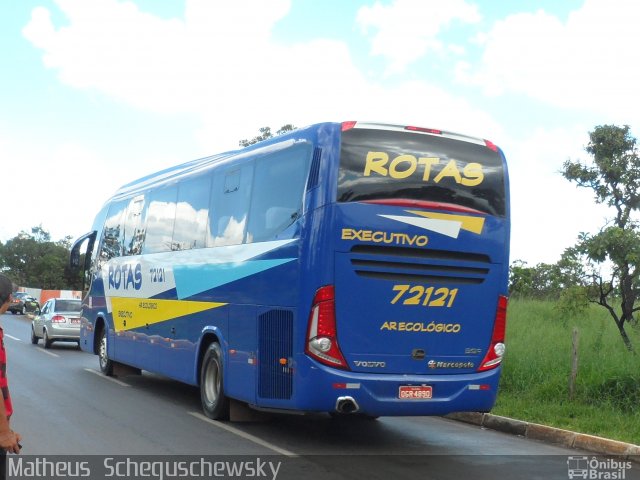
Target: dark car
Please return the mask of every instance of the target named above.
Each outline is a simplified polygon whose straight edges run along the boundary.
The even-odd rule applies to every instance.
[[[12,298],[8,310],[13,314],[24,314],[37,311],[40,307],[38,301],[32,296],[25,292],[16,292],[12,294]]]

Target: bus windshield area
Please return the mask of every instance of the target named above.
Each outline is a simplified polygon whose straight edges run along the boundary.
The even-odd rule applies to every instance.
[[[342,136],[340,166],[338,177],[338,202],[393,201],[404,200],[420,202],[433,202],[461,207],[504,218],[506,209],[505,178],[501,154],[483,144],[451,138],[446,136],[402,131],[359,128],[344,131]]]

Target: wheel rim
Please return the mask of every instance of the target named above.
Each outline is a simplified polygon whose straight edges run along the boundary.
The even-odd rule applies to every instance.
[[[210,405],[215,405],[219,399],[221,387],[221,379],[219,365],[217,360],[213,360],[208,363],[205,371],[204,386],[205,399]]]
[[[105,369],[107,362],[107,341],[106,336],[107,335],[103,334],[100,341],[99,352],[99,360],[101,368]]]

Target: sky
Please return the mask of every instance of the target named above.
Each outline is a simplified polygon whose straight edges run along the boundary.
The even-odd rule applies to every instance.
[[[600,124],[630,125],[632,135],[640,136],[640,60],[640,3],[633,0],[321,0],[0,0],[0,162],[3,202],[0,226],[0,242],[40,225],[55,240],[78,237],[90,230],[94,216],[107,198],[122,184],[168,166],[238,147],[239,140],[256,136],[260,127],[270,126],[273,130],[290,123],[300,127],[317,122],[355,120],[410,124],[454,131],[491,140],[503,149],[509,165],[512,207],[511,261],[522,260],[532,265],[557,262],[565,248],[574,245],[580,232],[597,232],[614,213],[594,203],[592,192],[566,181],[560,173],[564,160],[588,161],[588,133]]]

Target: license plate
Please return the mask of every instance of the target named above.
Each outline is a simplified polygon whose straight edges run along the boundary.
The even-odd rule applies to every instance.
[[[79,324],[80,322],[80,318],[71,318],[71,323],[74,324]]]
[[[416,399],[417,400],[432,399],[432,386],[400,386],[398,396],[399,399],[408,400]]]

